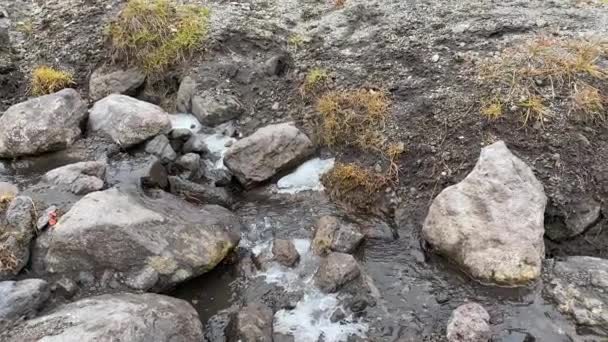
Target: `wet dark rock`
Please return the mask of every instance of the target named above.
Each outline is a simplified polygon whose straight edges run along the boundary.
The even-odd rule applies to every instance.
[[[203,165],[204,169],[202,173],[207,180],[211,183],[217,186],[226,186],[232,183],[232,173],[228,169],[224,168],[218,168],[216,164],[207,159],[203,161]]]
[[[273,342],[294,342],[295,340],[294,336],[280,333],[274,333],[273,336]]]
[[[115,142],[121,146],[126,148],[142,142],[157,135],[167,133],[171,130],[171,125],[168,114],[161,108],[153,104],[138,100],[134,98],[124,95],[112,94],[96,102],[93,106],[90,111],[88,124],[89,132],[95,134],[109,137]]]
[[[65,89],[56,93],[35,98],[8,108],[0,118],[0,158],[12,158],[27,155],[32,155],[65,149],[73,143],[81,134],[80,124],[86,119],[86,104],[75,89]]]
[[[460,306],[452,312],[452,314],[448,322],[447,331],[447,338],[449,342],[488,342],[491,336],[491,331],[489,323],[490,317],[486,310],[481,305],[474,303],[468,303]]]
[[[173,149],[168,138],[164,135],[159,135],[154,138],[146,143],[145,151],[159,158],[163,164],[165,164],[173,161],[177,158],[177,154]]]
[[[333,312],[331,317],[330,319],[333,323],[341,321],[346,318],[346,314],[340,307]]]
[[[352,253],[358,246],[361,242],[364,236],[356,225],[350,223],[346,223],[334,216],[322,216],[317,222],[315,226],[315,233],[311,247],[316,255],[324,255],[332,251],[347,253]]]
[[[111,94],[123,94],[133,96],[138,88],[142,86],[146,78],[145,74],[136,68],[132,68],[124,70],[120,69],[109,69],[106,67],[100,67],[91,74],[89,84],[89,98],[93,101],[97,101]]]
[[[207,90],[195,95],[192,98],[192,112],[202,124],[213,127],[225,122],[238,118],[244,113],[244,109],[236,97],[232,95],[220,92],[216,92],[212,90]]]
[[[273,311],[268,307],[258,303],[252,303],[243,308],[238,311],[234,320],[235,341],[239,340],[244,341],[269,342],[273,342]]]
[[[105,173],[107,165],[105,161],[91,161],[87,162],[82,162],[71,164],[54,169],[46,173],[42,178],[43,182],[65,188],[75,194],[82,195],[95,191],[101,190],[104,186]]]
[[[371,217],[369,218],[353,218],[359,227],[362,234],[364,235],[365,239],[391,241],[395,240],[397,237],[395,230],[386,222],[380,219]]]
[[[10,46],[10,36],[9,34],[10,22],[8,18],[2,14],[0,14],[0,51],[4,50],[9,48],[5,48]]]
[[[210,184],[201,184],[190,181],[177,176],[169,176],[170,189],[172,193],[185,197],[187,200],[205,204],[215,204],[230,208],[234,203],[234,199],[227,189],[222,187],[217,187]]]
[[[232,318],[239,309],[235,307],[232,307],[221,311],[209,318],[205,326],[205,336],[207,341],[220,342],[228,342],[229,338],[228,334],[231,321],[231,316]]]
[[[292,241],[288,240],[279,239],[275,239],[273,243],[272,251],[274,258],[274,260],[285,266],[289,267],[293,267],[300,260],[300,256],[294,245]]]
[[[608,260],[599,258],[580,256],[573,256],[561,261],[555,261],[550,275],[546,281],[545,292],[555,303],[560,311],[572,317],[578,325],[583,326],[602,336],[608,336]]]
[[[360,270],[356,260],[352,255],[343,253],[332,252],[322,260],[319,268],[314,277],[315,281],[315,285],[325,292],[331,293],[337,291],[340,287],[360,276]]]
[[[189,153],[184,155],[183,155],[177,159],[175,164],[180,168],[185,171],[187,171],[192,174],[197,174],[200,167],[201,161],[200,155],[195,153]]]
[[[180,128],[176,129],[173,129],[170,133],[170,139],[173,140],[187,141],[192,135],[193,134],[191,130],[187,128]]]
[[[562,241],[580,235],[597,222],[600,218],[601,205],[593,199],[587,198],[576,202],[568,206],[562,211],[552,206],[547,207],[545,230],[546,229],[545,233],[548,238],[554,241]]]
[[[196,89],[196,83],[191,77],[187,76],[183,78],[180,84],[177,95],[176,106],[177,110],[182,113],[192,113],[192,99],[195,93]]]
[[[62,217],[50,234],[47,247],[36,241],[36,245],[42,258],[33,262],[33,267],[50,273],[66,275],[79,273],[83,271],[98,272],[102,270],[111,275],[121,274],[126,279],[144,279],[154,270],[158,275],[158,280],[152,287],[149,281],[129,282],[129,286],[143,284],[139,290],[163,290],[211,270],[237,245],[240,237],[240,220],[227,209],[215,205],[195,206],[160,190],[153,199],[135,194],[134,190],[113,188],[108,190],[91,193],[80,200]],[[103,286],[122,288],[122,278],[109,277],[120,283],[112,285],[112,281],[101,281]]]
[[[114,186],[118,184],[124,184],[141,185],[147,188],[152,188],[156,187],[164,189],[168,187],[168,176],[167,171],[159,159],[155,156],[144,154],[139,155],[120,160],[114,161],[108,167],[106,178],[109,186]]]
[[[13,321],[23,316],[28,317],[33,316],[49,297],[50,293],[48,284],[45,280],[39,279],[26,279],[19,281],[8,281],[0,282],[0,328],[4,329],[2,325],[6,325],[9,321]]]
[[[542,185],[536,178],[532,170],[525,163],[510,152],[503,141],[492,144],[482,149],[479,160],[471,173],[461,182],[445,189],[435,198],[430,208],[423,227],[422,235],[436,253],[446,256],[461,266],[474,278],[484,282],[506,285],[520,286],[536,280],[540,275],[544,253],[544,212],[547,199]]]
[[[264,66],[266,74],[270,76],[280,76],[285,72],[289,65],[289,59],[288,55],[284,54],[280,54],[271,57],[265,62]]]
[[[311,154],[314,150],[314,146],[308,137],[291,123],[271,125],[259,129],[251,135],[234,143],[226,152],[223,162],[246,188],[269,179],[277,173],[296,165]]]
[[[11,342],[21,342],[27,340],[40,340],[48,338],[65,341],[104,341],[117,340],[135,342],[156,342],[173,341],[179,335],[179,341],[188,342],[198,342],[203,341],[203,329],[197,314],[193,307],[183,300],[156,294],[138,294],[121,293],[117,294],[97,296],[61,306],[49,314],[24,322],[7,331],[0,334],[2,341]]]
[[[35,217],[33,201],[29,197],[23,196],[18,196],[13,199],[6,210],[5,226],[0,237],[0,280],[5,280],[10,279],[17,275],[25,266],[28,262],[30,255],[29,245],[34,236],[34,224]],[[0,225],[4,222],[0,221]]]
[[[517,331],[507,331],[492,339],[492,342],[535,342],[537,341],[535,337],[529,333]]]
[[[182,148],[182,152],[185,154],[192,152],[202,154],[208,152],[207,146],[205,142],[205,135],[199,134],[194,134],[185,142]]]
[[[76,294],[79,289],[77,283],[67,277],[62,277],[53,284],[52,290],[59,295],[67,299],[72,298]]]

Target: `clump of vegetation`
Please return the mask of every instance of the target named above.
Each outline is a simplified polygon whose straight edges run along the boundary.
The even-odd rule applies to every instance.
[[[391,178],[384,175],[366,169],[356,164],[350,163],[336,163],[333,169],[322,176],[322,184],[328,189],[328,194],[332,199],[346,204],[355,209],[368,211],[375,206],[385,187],[391,183]]]
[[[111,56],[114,62],[120,62],[140,67],[149,74],[161,73],[177,62],[184,61],[202,42],[208,33],[209,9],[192,5],[178,5],[169,0],[130,0],[117,19],[109,28],[109,37],[111,49]]]
[[[344,6],[346,4],[346,0],[334,0],[334,5],[336,8],[340,8]]]
[[[297,49],[301,48],[304,44],[304,39],[301,35],[297,34],[296,34],[289,36],[287,43],[288,43],[288,45],[297,50]]]
[[[325,87],[329,79],[329,75],[327,70],[323,68],[313,68],[308,72],[302,85],[300,91],[304,97],[307,94],[315,93],[319,92],[321,89]]]
[[[318,137],[321,143],[329,147],[342,146],[356,147],[366,151],[383,152],[386,148],[387,140],[383,132],[390,107],[390,101],[385,91],[379,90],[360,89],[348,91],[335,91],[325,94],[318,100],[317,107],[320,117]]]
[[[16,269],[18,265],[18,258],[6,247],[5,247],[3,243],[0,243],[0,273],[15,273]],[[1,233],[5,229],[0,226],[0,242],[6,241],[9,237],[8,232]]]
[[[71,73],[46,66],[39,66],[33,70],[31,82],[31,93],[34,95],[39,96],[53,93],[68,87],[75,83]]]
[[[504,108],[518,108],[525,123],[532,121],[542,123],[554,115],[553,108],[565,108],[564,111],[578,119],[588,121],[606,121],[605,107],[607,98],[608,63],[608,42],[595,40],[546,38],[541,38],[512,49],[505,50],[502,55],[484,64],[481,70],[481,80],[494,89],[491,98],[497,99],[482,105],[482,114],[489,118],[501,117]]]

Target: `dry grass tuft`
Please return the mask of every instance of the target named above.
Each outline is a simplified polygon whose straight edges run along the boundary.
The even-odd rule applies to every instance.
[[[385,151],[386,139],[383,133],[386,120],[389,113],[390,101],[385,92],[365,89],[348,91],[336,91],[326,94],[319,99],[317,105],[317,110],[320,114],[319,131],[319,139],[321,143],[329,147],[342,146],[352,146],[368,151]]]
[[[502,102],[498,99],[494,99],[494,100],[486,102],[482,104],[481,113],[483,116],[490,120],[496,120],[502,117],[503,115],[503,106]]]
[[[179,5],[170,0],[130,0],[117,19],[109,28],[109,37],[111,48],[111,56],[113,61],[137,66],[149,74],[159,74],[178,62],[183,62],[202,42],[207,35],[208,29],[209,9],[193,5]]]
[[[31,93],[36,96],[47,95],[61,90],[74,84],[74,82],[72,74],[68,72],[59,70],[46,66],[39,66],[33,70],[30,88]]]
[[[302,85],[300,88],[300,93],[304,96],[311,94],[315,94],[325,88],[329,79],[329,75],[327,70],[322,68],[313,68],[308,72]]]
[[[346,0],[334,0],[334,6],[337,8],[341,8],[345,6],[346,2]]]
[[[493,89],[493,95],[501,104],[499,112],[497,105],[491,104],[482,108],[482,114],[489,118],[495,118],[497,113],[501,114],[504,106],[519,108],[524,123],[532,121],[543,122],[555,114],[550,108],[561,108],[562,103],[566,105],[568,114],[585,121],[606,120],[606,115],[602,108],[605,108],[608,74],[608,42],[600,40],[541,38],[505,51],[499,57],[489,61],[482,66],[480,74],[481,80]]]
[[[300,49],[304,44],[305,43],[304,39],[301,35],[297,34],[293,34],[288,38],[287,42],[289,46],[296,50]]]
[[[336,163],[333,169],[327,173],[322,178],[322,182],[327,189],[329,195],[332,199],[346,204],[355,209],[367,211],[371,211],[376,204],[381,195],[384,188],[390,184],[391,179],[384,175],[373,172],[355,164]]]

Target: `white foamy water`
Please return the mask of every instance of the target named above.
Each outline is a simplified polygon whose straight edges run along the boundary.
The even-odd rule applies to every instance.
[[[368,326],[350,316],[338,322],[331,322],[331,316],[339,308],[346,312],[340,305],[337,294],[326,294],[320,291],[313,283],[313,277],[319,265],[319,258],[310,251],[310,241],[305,239],[294,239],[294,244],[300,256],[300,263],[294,268],[289,268],[273,262],[264,272],[260,272],[267,282],[281,285],[287,292],[303,291],[304,295],[293,310],[281,310],[275,313],[274,326],[274,331],[281,333],[294,335],[295,342],[304,342],[317,341],[322,334],[325,342],[343,342],[351,335],[365,336]],[[272,244],[268,241],[253,248],[254,254],[271,253]]]
[[[335,159],[328,159],[324,160],[319,158],[314,158],[302,164],[292,173],[283,177],[277,182],[278,192],[294,194],[303,191],[322,191],[324,188],[321,182],[321,176],[333,168]]]
[[[171,114],[169,116],[172,128],[173,129],[188,129],[195,133],[199,132],[202,126],[201,124],[195,116],[191,114]]]
[[[219,133],[215,133],[217,134],[212,134],[205,137],[204,141],[210,153],[219,158],[215,164],[215,168],[220,169],[224,169],[225,167],[223,160],[224,155],[228,148],[227,144],[236,142],[236,139]]]

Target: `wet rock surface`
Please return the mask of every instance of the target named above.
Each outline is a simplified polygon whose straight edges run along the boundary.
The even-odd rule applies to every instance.
[[[444,190],[434,200],[424,224],[422,232],[424,238],[436,252],[452,259],[466,270],[472,277],[481,281],[507,285],[521,285],[539,279],[544,253],[544,214],[546,199],[542,185],[535,177],[531,169],[522,161],[511,153],[503,142],[498,142],[483,149],[478,162],[472,172],[461,182]]]
[[[273,342],[273,331],[272,329],[273,313],[271,309],[259,303],[253,303],[239,310],[236,314],[234,325],[235,340],[248,341]]]
[[[265,181],[279,172],[296,165],[313,152],[313,145],[309,138],[291,123],[272,125],[261,128],[251,135],[234,143],[227,151],[223,163],[230,169],[243,185],[248,186]]]
[[[322,260],[319,269],[315,275],[315,284],[325,292],[334,292],[342,286],[358,277],[360,274],[360,270],[357,262],[352,255],[341,253],[333,252]]]
[[[80,126],[86,117],[86,104],[74,89],[65,89],[56,93],[35,98],[15,105],[6,110],[0,118],[0,157],[7,158],[44,153],[64,149],[73,143],[81,134]]]
[[[187,302],[166,296],[151,294],[135,294],[121,293],[112,295],[104,295],[85,299],[59,307],[54,311],[46,315],[25,322],[7,331],[3,331],[0,335],[4,341],[23,341],[27,339],[38,340],[48,338],[59,339],[64,341],[103,340],[117,339],[136,342],[162,341],[170,341],[176,338],[180,341],[189,342],[197,342],[203,340],[203,329],[195,311]]]
[[[41,279],[28,279],[17,281],[8,281],[0,282],[0,327],[3,330],[7,328],[9,322],[14,321],[22,317],[33,317],[37,311],[41,308],[50,295],[50,291],[48,283]]]
[[[105,161],[91,161],[89,162],[82,162],[68,165],[49,171],[42,177],[42,181],[54,185],[63,187],[78,195],[84,195],[91,192],[100,190],[104,187],[105,181],[105,175],[107,166]]]
[[[315,252],[320,255],[324,255],[330,251],[334,251],[344,253],[352,253],[362,241],[364,237],[357,226],[351,223],[342,222],[339,218],[332,216],[324,216],[319,219],[316,225],[315,235],[312,243],[312,247]]]
[[[274,260],[288,267],[294,266],[298,262],[300,258],[299,254],[296,249],[292,241],[280,239],[275,239],[273,242],[273,246],[272,251]]]

